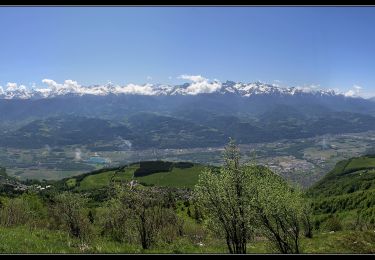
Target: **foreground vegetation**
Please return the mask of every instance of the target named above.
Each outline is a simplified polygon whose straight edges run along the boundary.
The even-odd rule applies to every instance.
[[[7,253],[375,253],[375,236],[373,219],[374,177],[373,170],[375,158],[370,156],[343,161],[321,181],[305,193],[297,187],[288,183],[266,168],[254,165],[240,165],[239,160],[240,154],[236,145],[230,142],[224,155],[225,163],[222,167],[205,167],[192,163],[143,162],[118,168],[100,170],[87,174],[51,183],[51,188],[42,190],[15,191],[3,189],[0,199],[0,253]],[[6,178],[5,169],[1,169],[1,177]]]
[[[206,243],[198,244],[194,244],[187,238],[182,238],[169,244],[159,245],[153,247],[145,250],[140,246],[135,244],[127,244],[104,238],[97,237],[88,245],[84,245],[77,239],[73,238],[66,232],[43,229],[31,229],[28,227],[21,226],[17,227],[0,227],[0,238],[2,242],[0,245],[0,253],[56,253],[60,254],[69,253],[127,253],[131,254],[136,253],[167,253],[171,254],[188,253],[228,253],[223,243],[212,239]],[[333,233],[320,233],[314,236],[312,239],[302,238],[301,243],[304,253],[308,254],[313,253],[354,253],[370,254],[375,253],[374,246],[374,235],[370,232],[348,231],[342,231]],[[266,242],[257,241],[253,244],[249,245],[248,250],[248,254],[259,254],[273,252],[268,249]]]

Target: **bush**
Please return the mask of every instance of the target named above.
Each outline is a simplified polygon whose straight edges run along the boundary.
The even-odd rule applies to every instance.
[[[68,192],[64,192],[55,196],[55,201],[53,213],[54,213],[54,218],[58,227],[67,230],[71,236],[79,238],[83,242],[87,242],[91,240],[93,233],[92,227],[90,221],[88,217],[88,212],[86,212],[85,208],[87,204],[87,199],[79,194]]]
[[[108,233],[119,240],[136,241],[140,243],[143,249],[149,248],[158,242],[165,243],[170,243],[183,234],[183,222],[176,214],[173,208],[173,203],[167,203],[168,197],[163,197],[158,190],[154,190],[150,188],[144,189],[140,188],[130,189],[126,186],[118,186],[117,194],[110,204],[108,210],[110,213],[104,222],[104,233]]]
[[[188,238],[191,243],[195,245],[204,241],[208,234],[207,235],[207,230],[200,225],[195,223],[187,222],[185,222],[183,228],[184,236]]]
[[[321,224],[322,228],[327,231],[341,231],[343,229],[341,221],[335,216],[330,216],[325,222]]]
[[[106,203],[106,205],[98,214],[98,221],[101,228],[101,235],[108,236],[112,239],[119,242],[135,243],[137,241],[136,238],[134,223],[131,218],[130,211],[125,207],[116,199],[112,199]]]
[[[159,217],[161,221],[159,225],[160,230],[158,233],[158,240],[166,243],[170,244],[174,241],[179,237],[183,236],[184,234],[183,224],[184,224],[183,220],[179,218],[176,214],[173,209],[167,208],[162,208],[160,212],[160,216]]]
[[[24,194],[16,198],[8,198],[3,200],[1,209],[0,214],[0,223],[4,226],[26,225],[27,224],[31,227],[45,227],[47,219],[47,209],[44,204],[40,197],[35,194],[24,193]]]

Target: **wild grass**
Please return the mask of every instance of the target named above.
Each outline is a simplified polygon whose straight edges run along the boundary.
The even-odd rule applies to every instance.
[[[209,235],[205,240],[195,243],[190,239],[188,231],[183,237],[179,238],[171,243],[159,243],[147,250],[143,250],[139,245],[116,242],[105,237],[97,237],[88,244],[83,244],[77,239],[71,238],[66,232],[43,229],[31,229],[25,226],[19,226],[15,227],[0,227],[0,253],[8,253],[12,254],[27,253],[56,253],[61,254],[76,253],[131,254],[199,254],[203,253],[212,254],[228,254],[225,242]],[[301,242],[302,248],[302,253],[311,254],[333,253],[342,254],[348,253],[359,254],[371,254],[375,253],[375,235],[374,231],[367,231],[363,232],[355,231],[342,231],[338,232],[324,232],[315,234],[313,239],[303,238]],[[247,247],[247,253],[252,254],[275,253],[269,247],[266,240],[259,239],[255,242],[249,243]]]

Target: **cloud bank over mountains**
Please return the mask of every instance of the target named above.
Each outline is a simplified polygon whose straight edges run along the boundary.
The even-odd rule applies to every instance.
[[[76,95],[80,96],[87,95],[94,95],[101,96],[113,94],[118,95],[124,94],[131,95],[192,95],[216,93],[224,94],[228,93],[233,94],[237,94],[246,97],[254,95],[265,94],[293,95],[298,94],[331,95],[342,95],[346,97],[359,97],[363,88],[355,84],[348,92],[341,93],[336,89],[321,89],[319,85],[302,86],[292,87],[281,87],[277,84],[269,84],[261,82],[247,83],[229,81],[221,82],[217,79],[211,80],[199,75],[188,75],[184,74],[177,78],[190,82],[180,85],[154,84],[149,83],[141,85],[131,83],[122,86],[110,83],[99,85],[84,86],[73,80],[65,80],[62,84],[50,79],[42,79],[43,86],[37,86],[33,84],[31,88],[11,82],[7,83],[6,87],[0,86],[0,98],[5,99],[11,99],[16,98],[20,99],[39,98],[47,98],[68,95]]]

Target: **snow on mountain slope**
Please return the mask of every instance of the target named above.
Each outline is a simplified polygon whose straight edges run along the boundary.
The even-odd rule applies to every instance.
[[[290,87],[286,88],[260,82],[248,83],[243,83],[228,81],[221,83],[219,80],[211,81],[199,78],[198,80],[180,85],[152,84],[148,83],[143,85],[129,84],[122,86],[109,83],[102,85],[83,86],[72,80],[65,80],[64,83],[58,83],[49,79],[42,80],[48,87],[38,87],[28,88],[23,85],[18,85],[15,83],[8,83],[5,88],[0,86],[0,99],[28,99],[33,98],[37,99],[44,98],[50,98],[59,96],[74,95],[80,96],[87,95],[95,95],[100,96],[111,95],[189,95],[208,94],[213,93],[239,95],[245,97],[249,97],[255,95],[311,95],[326,96],[343,95],[342,93],[338,93],[333,90],[326,90],[308,87]]]

